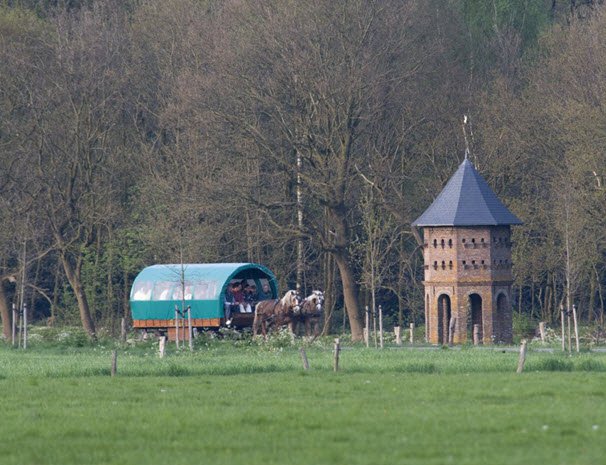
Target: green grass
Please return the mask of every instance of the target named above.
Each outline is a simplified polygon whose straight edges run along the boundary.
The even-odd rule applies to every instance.
[[[304,371],[296,348],[238,347],[227,341],[196,350],[194,354],[171,351],[165,359],[157,359],[154,345],[119,350],[117,378],[109,378],[111,347],[33,349],[27,352],[0,348],[0,464],[177,464],[206,463],[219,464],[395,464],[516,464],[520,463],[579,464],[601,464],[606,451],[606,355],[588,353],[575,356],[529,352],[525,373],[516,376],[517,353],[471,349],[455,350],[382,350],[355,348],[341,352],[341,372],[333,373],[331,350],[311,347],[307,353],[312,369]]]

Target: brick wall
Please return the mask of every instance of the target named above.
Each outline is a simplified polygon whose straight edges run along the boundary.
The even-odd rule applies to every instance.
[[[448,313],[456,318],[454,343],[465,343],[471,334],[470,295],[477,294],[481,300],[481,331],[483,344],[488,344],[501,341],[511,342],[511,243],[509,226],[495,227],[429,227],[424,229],[424,253],[426,310],[426,333],[429,342],[437,344],[447,342],[448,334]],[[441,295],[447,296],[446,311],[437,305]],[[499,308],[496,303],[500,295],[500,300]]]

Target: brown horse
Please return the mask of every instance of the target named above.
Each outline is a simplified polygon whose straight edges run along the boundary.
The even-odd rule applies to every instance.
[[[323,309],[324,295],[322,291],[314,290],[311,295],[305,298],[301,307],[301,311],[297,320],[303,323],[305,328],[305,336],[313,336],[314,340],[319,334],[319,328],[321,320],[323,316]],[[313,328],[313,335],[312,332],[312,326]]]
[[[293,318],[300,313],[300,301],[297,292],[293,290],[288,290],[282,299],[260,301],[256,306],[255,310],[255,314],[253,322],[253,336],[256,336],[260,327],[264,337],[266,337],[268,323],[277,327],[288,325],[292,334]]]

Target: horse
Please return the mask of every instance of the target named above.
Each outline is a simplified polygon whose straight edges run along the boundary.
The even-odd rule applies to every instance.
[[[256,336],[260,327],[264,338],[267,334],[267,326],[269,322],[277,327],[287,325],[293,334],[293,320],[300,312],[301,307],[299,294],[294,290],[289,290],[281,299],[260,301],[256,306],[255,310],[255,314],[253,322],[253,336]]]
[[[309,296],[305,298],[302,304],[300,313],[297,319],[304,324],[305,330],[305,336],[312,336],[312,325],[313,327],[313,338],[315,339],[319,334],[319,326],[324,313],[323,309],[324,295],[322,291],[314,290]]]

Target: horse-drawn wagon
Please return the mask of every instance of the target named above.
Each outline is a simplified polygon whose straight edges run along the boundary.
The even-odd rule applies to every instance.
[[[142,270],[136,278],[131,289],[130,304],[134,328],[150,331],[156,331],[168,334],[169,339],[175,339],[177,326],[184,326],[190,316],[192,327],[200,329],[221,327],[226,324],[225,305],[226,290],[231,283],[238,282],[253,285],[258,289],[269,286],[270,298],[275,299],[278,295],[278,285],[274,274],[267,268],[261,265],[252,263],[221,263],[217,264],[161,264],[148,267]],[[253,325],[254,313],[241,313],[232,311],[232,325],[238,327],[249,327]],[[186,314],[189,308],[190,315]]]

